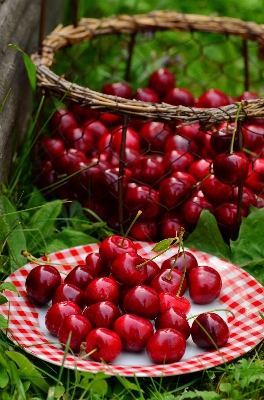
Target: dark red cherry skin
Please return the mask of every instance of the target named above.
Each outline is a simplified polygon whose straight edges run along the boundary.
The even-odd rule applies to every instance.
[[[50,122],[50,126],[51,132],[61,136],[63,138],[65,134],[66,133],[70,130],[78,127],[78,123],[74,115],[71,111],[63,109],[59,109],[54,112],[54,113],[51,118]]]
[[[155,289],[149,286],[143,285],[142,284],[134,287],[129,290],[126,295],[123,302],[123,308],[124,312],[137,315],[151,320],[155,319],[158,315],[160,310],[160,301],[159,296]]]
[[[161,292],[160,294],[159,292],[160,302],[160,311],[163,312],[168,309],[172,307],[172,308],[176,308],[175,307],[180,309],[187,315],[191,308],[191,304],[189,300],[186,298],[177,296],[170,292]]]
[[[159,68],[159,69],[155,71],[150,75],[148,83],[148,87],[149,87],[154,90],[159,95],[162,100],[166,94],[167,94],[169,90],[175,87],[175,78],[172,72],[166,68]]]
[[[151,322],[147,319],[133,314],[124,314],[116,320],[114,324],[114,331],[117,333],[121,340],[124,351],[125,350],[133,352],[138,352],[142,351],[145,347],[147,342],[154,332],[153,326]]]
[[[177,106],[181,105],[183,106],[190,107],[194,106],[194,98],[191,92],[186,89],[182,88],[171,88],[167,93],[164,99],[164,102],[172,105]]]
[[[206,91],[205,91],[199,98],[195,106],[199,108],[215,108],[225,106],[230,104],[229,99],[227,95],[221,91],[217,89],[210,89]]]
[[[62,301],[51,306],[48,310],[45,316],[45,324],[47,329],[50,333],[51,335],[56,336],[57,336],[59,328],[60,328],[61,324],[66,316],[73,315],[81,315],[82,311],[79,306],[75,303],[71,301]]]
[[[116,319],[122,315],[117,305],[110,301],[101,301],[103,302],[98,302],[90,305],[83,311],[83,315],[91,322],[93,328],[102,327],[112,329]]]
[[[105,84],[102,89],[102,93],[109,95],[117,96],[120,97],[130,99],[132,98],[132,90],[129,84],[128,84],[124,82],[114,82],[116,83]]]
[[[166,328],[172,328],[177,330],[182,333],[185,339],[187,340],[190,335],[190,326],[187,320],[186,319],[186,314],[179,308],[175,307],[171,307],[160,313],[157,317],[155,321],[155,326],[156,330]]]
[[[54,137],[55,138],[44,136],[43,135],[39,141],[38,141],[37,145],[37,149],[39,156],[42,160],[47,159],[53,161],[60,158],[65,155],[67,151],[66,150],[65,144],[62,139]]]
[[[206,198],[214,204],[221,204],[227,201],[231,198],[232,194],[232,187],[223,183],[216,178],[212,173],[211,175],[206,178],[201,184],[200,187]]]
[[[85,302],[84,291],[78,287],[70,283],[63,283],[57,287],[52,298],[52,305],[63,301],[71,301],[75,303],[82,309],[84,308]]]
[[[208,210],[212,212],[214,208],[211,202],[203,195],[202,196],[198,195],[192,197],[184,203],[181,209],[182,215],[185,222],[190,225],[195,226],[197,223],[203,210]]]
[[[150,88],[138,88],[136,91],[134,98],[137,100],[145,102],[159,103],[160,102],[158,94],[152,89]]]
[[[255,194],[259,195],[263,193],[264,187],[264,160],[263,158],[259,158],[254,161],[252,166],[250,166],[250,168],[248,176],[246,180],[245,181],[245,185],[251,189]]]
[[[137,285],[142,283],[146,280],[147,276],[146,268],[146,264],[142,265],[146,260],[142,257],[136,253],[132,252],[128,252],[119,255],[112,264],[110,272],[113,278],[120,283],[129,287]]]
[[[165,142],[168,137],[172,134],[172,130],[168,126],[162,122],[154,121],[148,121],[150,122],[145,122],[142,126],[140,130],[141,142],[141,146],[145,149],[152,152],[159,151],[157,152],[162,152],[164,149]]]
[[[140,241],[145,241],[156,242],[158,238],[158,232],[157,223],[154,221],[148,220],[150,221],[136,221],[130,230],[129,235],[131,237],[135,240]]]
[[[213,268],[209,266],[198,266],[191,271],[188,276],[189,292],[191,298],[194,303],[203,305],[208,304],[218,298],[221,292],[222,284],[222,280],[220,274]]]
[[[196,258],[191,252],[187,251],[182,252],[163,261],[161,265],[161,269],[170,269],[172,268],[186,274],[187,277],[188,275],[192,269],[198,266],[198,263]]]
[[[147,343],[146,348],[147,353],[150,358],[154,363],[162,365],[176,362],[181,360],[185,352],[186,348],[186,341],[183,335],[178,331],[172,328],[164,328],[156,331],[151,337]]]
[[[230,231],[234,230],[239,226],[239,222],[237,219],[237,204],[231,203],[232,202],[228,202],[224,204],[223,204],[218,208],[214,211],[214,215],[218,223],[220,230],[222,227],[224,231]],[[241,214],[243,218],[247,215],[246,211],[242,205]]]
[[[211,162],[210,160],[200,159],[191,164],[188,169],[187,172],[193,176],[198,182],[203,180],[211,171]]]
[[[135,245],[133,241],[120,235],[111,235],[103,240],[100,245],[99,250],[99,254],[104,263],[106,261],[111,265],[118,255],[129,252],[130,253],[137,253],[137,250]]]
[[[178,171],[187,171],[189,167],[194,161],[195,159],[193,155],[188,151],[175,150],[171,150],[166,152],[165,153],[166,158],[167,157],[170,162],[170,169],[172,173]]]
[[[87,255],[85,259],[85,263],[89,270],[92,270],[94,274],[98,277],[108,276],[109,274],[109,270],[105,265],[105,264],[100,255],[99,251],[97,252],[92,252]]]
[[[263,125],[258,125],[255,123],[250,123],[252,124],[247,124],[242,127],[242,131],[244,140],[244,147],[249,150],[253,151],[258,148],[264,146],[264,130]]]
[[[80,351],[80,347],[82,343],[86,338],[89,333],[92,329],[92,325],[88,319],[81,315],[69,315],[63,319],[62,323],[59,328],[57,336],[60,343],[63,347],[68,341],[70,333],[71,335],[69,344],[69,348],[74,352],[77,353]]]
[[[108,133],[108,131],[105,125],[99,120],[93,118],[91,119],[86,119],[82,125],[82,126],[84,129],[89,131],[92,135],[94,139],[94,142],[97,144],[101,137]]]
[[[74,285],[83,290],[85,290],[89,283],[99,276],[92,269],[85,265],[78,265],[72,269],[64,279],[64,283],[66,283]]]
[[[193,322],[191,328],[191,336],[194,343],[199,347],[207,349],[215,349],[217,350],[227,344],[230,334],[228,326],[221,316],[217,314],[212,312],[208,312],[199,315]]]
[[[211,134],[210,141],[211,148],[215,154],[228,153],[230,152],[231,144],[233,133],[234,128],[232,125],[228,125],[220,128]],[[237,134],[235,135],[234,144],[234,149],[235,151],[239,151],[239,138]]]
[[[217,155],[213,161],[213,168],[215,177],[221,182],[228,185],[232,185],[237,186],[244,182],[247,177],[249,169],[249,162],[247,157],[244,153],[240,152],[235,152],[231,154],[223,154]]]
[[[244,91],[238,98],[239,101],[244,100],[248,100],[257,99],[261,96],[258,93],[250,91]]]
[[[169,177],[164,179],[161,183],[159,187],[160,198],[162,203],[170,210],[178,206],[182,203],[182,201],[188,197],[190,190],[190,189],[189,185],[178,178],[174,177],[175,176],[171,176]]]
[[[54,293],[57,288],[61,283],[61,278],[60,274],[57,269],[53,266],[49,265],[40,265],[35,267],[31,270],[26,278],[25,285],[26,291],[29,297],[34,301],[40,304],[46,304],[51,300]]]
[[[119,337],[116,333],[109,329],[105,328],[95,328],[88,334],[85,341],[86,343],[86,348],[85,350],[87,354],[91,353],[90,356],[93,360],[101,362],[102,360],[107,363],[114,361],[118,357],[122,350],[122,345],[121,341]],[[94,352],[93,351],[94,349],[98,349]]]
[[[249,188],[245,186],[243,186],[242,191],[242,200],[243,208],[246,210],[248,210],[253,203],[254,205],[255,200],[255,196],[253,191]],[[235,203],[233,204],[237,204],[238,200],[238,187],[235,187],[233,190],[233,195],[230,201]]]
[[[165,169],[162,163],[150,156],[146,155],[143,155],[137,159],[132,163],[131,176],[131,180],[139,184],[147,185],[152,186],[157,185],[161,181],[165,174]]]
[[[124,203],[131,216],[136,216],[138,211],[142,211],[142,213],[137,220],[152,220],[159,216],[161,209],[160,200],[160,196],[158,191],[149,187],[145,185],[140,185],[133,183],[129,183],[128,186],[124,201]]]
[[[162,239],[169,238],[171,238],[175,236],[176,231],[180,231],[181,227],[187,228],[184,223],[183,221],[177,212],[166,212],[161,218],[159,226],[160,234]],[[188,231],[188,229],[185,230]]]
[[[151,287],[153,287],[158,293],[165,292],[170,292],[176,295],[178,295],[179,288],[181,287],[179,295],[181,296],[185,293],[187,285],[186,279],[180,271],[176,270],[166,269],[162,269],[158,275],[155,276],[151,282]]]
[[[113,278],[109,277],[101,277],[94,280],[86,287],[85,292],[85,303],[88,307],[91,304],[103,301],[110,301],[117,305],[119,300],[119,290],[118,286],[116,282]]]
[[[143,283],[149,287],[152,280],[160,271],[160,266],[152,260],[149,260],[147,264],[146,265],[146,270],[147,276],[144,282]],[[146,258],[145,260],[147,260]]]

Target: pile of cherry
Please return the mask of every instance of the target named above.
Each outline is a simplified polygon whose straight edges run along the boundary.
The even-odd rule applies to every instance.
[[[209,304],[219,297],[222,286],[221,276],[215,269],[207,265],[199,266],[196,257],[189,251],[175,249],[175,255],[168,257],[159,265],[152,259],[144,258],[138,254],[136,242],[118,235],[112,235],[102,241],[97,252],[87,254],[85,264],[75,265],[63,280],[58,269],[50,264],[35,266],[28,274],[25,284],[28,297],[39,305],[51,303],[45,317],[46,327],[50,334],[57,337],[63,348],[68,345],[72,352],[78,353],[80,357],[90,357],[97,361],[113,362],[123,350],[130,352],[146,352],[152,362],[160,364],[177,362],[182,358],[186,350],[186,341],[190,337],[197,346],[206,349],[218,349],[227,344],[229,337],[229,328],[221,316],[212,310],[187,318],[192,302],[200,305]],[[191,301],[184,297],[187,287]]]
[[[173,236],[176,230],[183,226],[187,232],[191,232],[196,225],[202,210],[207,209],[213,213],[223,233],[230,234],[237,226],[238,186],[243,185],[243,196],[241,215],[244,217],[248,215],[250,205],[264,207],[263,187],[264,183],[264,122],[258,118],[247,123],[242,127],[243,151],[236,135],[231,152],[231,143],[235,124],[221,124],[205,132],[199,124],[184,126],[180,123],[167,123],[152,121],[131,120],[127,127],[123,162],[120,163],[121,145],[124,119],[116,114],[98,112],[72,104],[68,108],[56,110],[50,121],[49,133],[38,139],[33,151],[36,183],[41,188],[49,188],[48,193],[52,191],[58,198],[80,201],[83,206],[90,209],[114,228],[118,228],[120,216],[118,208],[122,204],[123,220],[128,225],[139,210],[144,211],[131,230],[131,237],[137,240],[156,241]],[[235,101],[246,100],[260,97],[256,93],[244,92],[239,99],[235,99],[216,89],[207,90],[197,99],[186,89],[176,87],[174,75],[168,69],[162,68],[153,73],[149,79],[148,87],[138,89],[135,94],[127,83],[106,84],[101,91],[109,95],[155,103],[165,102],[177,106],[205,108],[225,106]]]

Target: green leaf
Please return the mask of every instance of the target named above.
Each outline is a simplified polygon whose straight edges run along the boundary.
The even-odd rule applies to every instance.
[[[207,210],[203,210],[200,216],[197,226],[193,232],[187,238],[184,243],[185,246],[191,248],[205,252],[211,254],[229,261],[231,256],[229,246],[225,243],[221,234],[218,227],[215,217]]]
[[[0,365],[0,388],[4,388],[8,383],[9,381],[9,377],[6,371],[6,368],[2,365]]]
[[[219,389],[223,392],[229,393],[231,390],[231,384],[226,382],[227,383],[221,383],[219,387]]]
[[[39,249],[41,243],[43,246],[43,240],[45,244],[45,239],[48,239],[54,227],[55,221],[61,211],[63,201],[59,200],[54,200],[56,201],[51,201],[45,204],[39,209],[35,212],[30,221],[27,227],[30,231],[30,228],[34,234],[29,235],[27,242],[27,250],[33,253],[35,249]]]
[[[14,361],[18,366],[20,370],[19,371],[19,375],[25,379],[29,380],[31,382],[47,394],[49,386],[45,380],[42,376],[30,361],[22,354],[15,351],[6,351],[6,355]]]
[[[220,395],[215,392],[211,391],[201,391],[195,390],[196,394],[202,398],[203,400],[207,400],[220,399]]]
[[[8,299],[4,296],[0,294],[0,305],[4,304],[8,302]]]
[[[97,394],[102,396],[106,395],[106,394],[108,390],[108,385],[106,381],[101,379],[102,380],[96,380],[92,381],[90,388]]]
[[[168,238],[166,239],[165,239],[161,241],[154,246],[152,250],[154,252],[159,252],[164,251],[169,248],[169,247],[171,244],[175,239],[173,238]]]
[[[18,46],[13,44],[9,44],[9,47],[20,52],[22,55],[23,59],[27,72],[31,88],[34,94],[36,93],[37,82],[37,78],[36,67],[35,65],[29,56]]]
[[[6,102],[11,90],[11,88],[10,88],[7,93],[0,107],[0,114],[1,114],[4,108]]]
[[[259,311],[259,314],[262,320],[264,320],[264,314]]]
[[[52,235],[51,239],[52,239],[48,244],[47,242],[46,251],[49,254],[59,250],[62,250],[66,248],[75,247],[80,245],[84,245],[97,242],[97,241],[94,237],[90,236],[85,233],[78,231],[70,227],[66,227],[68,228],[65,228],[59,233]]]
[[[5,282],[1,284],[0,285],[0,292],[7,290],[11,291],[12,292],[18,293],[18,291],[14,284],[13,284],[9,282]]]
[[[259,264],[264,263],[264,249],[263,242],[264,220],[264,208],[260,209],[254,207],[250,207],[250,213],[247,218],[243,218],[240,229],[238,239],[235,241],[230,241],[230,245],[232,252],[232,263],[239,266],[243,267],[251,263]]]
[[[5,229],[4,233],[5,235],[9,234],[7,241],[8,248],[10,257],[10,261],[11,269],[14,270],[20,267],[26,263],[24,258],[21,254],[21,250],[26,249],[26,241],[25,237],[19,216],[16,210],[12,204],[6,196],[2,196],[2,200],[3,212],[4,214],[2,218],[0,216],[0,232],[1,228]]]
[[[44,197],[38,189],[34,187],[33,191],[26,206],[27,209],[30,208],[38,207],[46,203],[46,199]]]
[[[15,385],[16,389],[19,394],[21,399],[26,400],[26,394],[24,388],[24,387],[18,373],[18,370],[14,362],[12,361],[8,361],[8,371],[10,378],[10,379]]]

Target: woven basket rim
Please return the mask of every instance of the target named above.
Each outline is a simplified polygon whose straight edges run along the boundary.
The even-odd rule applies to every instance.
[[[264,45],[264,24],[258,24],[254,22],[246,22],[239,19],[191,14],[184,14],[169,10],[163,10],[137,15],[122,15],[99,19],[89,18],[82,18],[76,28],[72,25],[66,26],[60,25],[44,39],[41,49],[33,54],[31,58],[36,66],[38,86],[44,93],[48,92],[57,97],[64,98],[64,102],[71,102],[84,106],[88,106],[96,110],[118,113],[139,119],[170,121],[180,121],[184,124],[192,124],[198,122],[202,125],[214,125],[224,121],[232,123],[236,119],[241,120],[264,117],[264,98],[241,101],[241,110],[237,116],[240,103],[234,103],[227,106],[216,108],[202,108],[175,106],[165,103],[149,103],[136,100],[130,100],[97,92],[68,81],[54,73],[50,68],[53,63],[56,52],[63,47],[83,42],[96,37],[115,33],[132,34],[139,32],[165,30],[211,32],[237,36],[244,40],[252,40]]]

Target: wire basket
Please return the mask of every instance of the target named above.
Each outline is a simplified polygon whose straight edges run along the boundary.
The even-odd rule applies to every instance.
[[[262,148],[264,144],[264,100],[261,96],[263,89],[263,67],[264,26],[251,22],[245,22],[237,19],[185,14],[169,11],[154,11],[148,14],[131,16],[123,15],[100,19],[84,18],[75,26],[59,26],[43,41],[40,50],[31,56],[36,66],[39,90],[58,109],[63,102],[67,116],[73,113],[77,122],[71,129],[79,128],[78,133],[69,141],[60,130],[65,113],[55,112],[45,138],[39,140],[34,152],[41,161],[38,166],[39,184],[42,190],[56,183],[54,192],[58,197],[75,199],[96,213],[113,227],[121,231],[128,226],[138,210],[143,211],[130,234],[138,240],[156,240],[169,236],[182,225],[190,233],[195,227],[201,211],[206,208],[215,215],[224,237],[229,238],[237,234],[242,217],[247,215],[250,205],[261,207],[264,179],[262,171]],[[222,202],[209,192],[217,192],[216,186],[210,189],[205,188],[214,175],[214,159],[220,151],[211,148],[211,136],[222,129],[226,133],[235,132],[236,151],[245,154],[248,161],[247,177],[238,183],[229,183],[229,194]],[[147,87],[151,76],[158,68],[169,69],[176,79],[175,87],[189,89],[193,94],[194,100],[191,105],[169,104],[165,95],[160,94],[158,101],[143,101],[134,97],[137,87]],[[204,92],[214,88],[228,92],[229,101],[225,105],[205,107],[199,100]],[[103,134],[108,135],[103,147],[85,138],[85,127],[96,121],[102,123],[106,130]],[[129,98],[108,94],[102,90],[103,85],[114,82],[124,82],[130,85],[133,93]],[[178,187],[183,184],[189,186],[178,199],[169,201],[164,181],[177,179]],[[63,170],[63,157],[71,155],[72,148],[82,151],[82,140],[90,149],[86,155],[87,160],[80,159],[80,152],[71,157],[72,169]],[[163,165],[156,179],[149,179],[150,174],[144,162],[140,164],[142,156]],[[171,137],[166,146],[157,140],[156,147],[145,135],[144,130],[156,123],[156,138]],[[61,138],[66,148],[61,153],[50,150],[57,144],[47,139]],[[138,136],[139,150],[131,153],[130,140],[134,133]],[[198,175],[198,163],[207,163],[206,174]],[[191,202],[198,210],[191,219],[192,208],[186,206]],[[167,152],[178,150],[177,159]],[[254,96],[243,97],[238,95],[254,92]],[[67,69],[61,70],[61,63],[65,67],[65,59],[68,61]],[[194,177],[186,184],[187,175]],[[136,164],[143,173],[136,173]],[[190,161],[184,164],[187,153]],[[230,153],[230,146],[222,152]],[[187,133],[187,126],[192,132]]]

